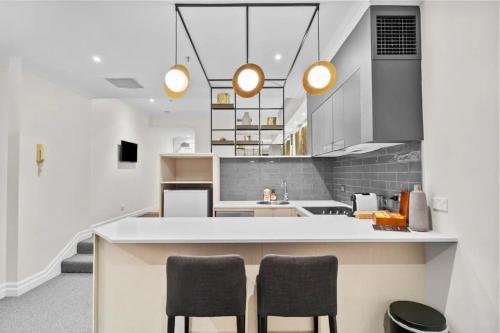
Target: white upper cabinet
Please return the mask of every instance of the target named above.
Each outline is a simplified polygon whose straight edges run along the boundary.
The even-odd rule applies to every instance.
[[[312,130],[314,131],[312,148],[313,148],[313,155],[319,155],[327,153],[332,152],[333,148],[333,139],[332,124],[333,120],[332,107],[332,100],[333,99],[329,98],[320,106],[312,114]]]

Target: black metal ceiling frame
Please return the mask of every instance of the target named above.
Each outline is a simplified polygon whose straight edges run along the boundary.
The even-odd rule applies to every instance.
[[[230,82],[232,79],[210,79],[204,67],[200,57],[183,16],[181,12],[181,8],[225,7],[246,7],[247,23],[248,24],[248,9],[251,7],[313,7],[315,8],[294,58],[290,68],[285,78],[269,79],[265,79],[266,82],[283,82],[281,86],[271,86],[267,88],[284,88],[300,54],[303,46],[306,40],[317,13],[319,15],[319,3],[184,3],[182,4],[175,4],[176,15],[178,15],[190,42],[205,77],[210,88],[214,88],[218,89],[223,88],[233,88],[231,87],[212,86],[212,82]],[[247,44],[248,42],[248,26],[247,27]],[[248,44],[247,46],[247,53],[248,51]]]

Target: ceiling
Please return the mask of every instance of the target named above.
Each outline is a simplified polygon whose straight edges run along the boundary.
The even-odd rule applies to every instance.
[[[185,97],[171,102],[165,95],[162,88],[164,74],[174,62],[174,40],[175,24],[174,5],[170,2],[127,1],[123,2],[88,1],[50,2],[37,1],[33,2],[0,2],[0,57],[21,56],[27,68],[52,81],[65,85],[86,96],[93,98],[120,98],[133,104],[145,112],[160,113],[167,110],[174,114],[197,114],[208,111],[209,91],[207,82],[185,32],[180,23],[178,28],[179,62],[186,64],[190,71],[191,80],[189,89]],[[260,65],[268,78],[285,78],[301,42],[314,9],[313,7],[258,7],[249,9],[249,60]],[[225,8],[182,8],[181,11],[209,78],[231,78],[235,69],[245,62],[245,7]],[[366,5],[365,1],[337,1],[321,4],[321,50],[326,59],[331,57],[335,47],[339,47]],[[287,82],[286,99],[303,98],[301,78],[303,72],[316,56],[316,25],[314,24]],[[117,89],[103,78],[134,77],[145,89]],[[91,58],[96,55],[103,59],[100,64],[94,63]],[[283,58],[277,62],[274,56],[279,52]]]

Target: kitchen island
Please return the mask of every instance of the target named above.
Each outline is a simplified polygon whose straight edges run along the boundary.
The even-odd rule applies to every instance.
[[[247,278],[247,332],[256,333],[256,300],[255,281],[260,261],[265,254],[310,255],[333,254],[339,258],[338,295],[339,310],[338,317],[339,332],[374,333],[383,332],[382,322],[387,305],[393,300],[402,299],[421,301],[425,300],[425,244],[436,243],[452,245],[457,242],[456,237],[435,232],[415,233],[373,231],[370,221],[363,221],[345,216],[265,217],[187,218],[128,218],[99,227],[95,231],[94,292],[94,332],[166,332],[165,302],[166,298],[166,284],[165,263],[169,255],[206,255],[239,254],[245,259]],[[235,327],[233,318],[192,318],[192,332],[235,332]],[[269,331],[305,332],[312,330],[312,318],[269,318]],[[320,323],[320,332],[328,332],[328,325],[323,317]],[[175,328],[182,333],[182,323]]]

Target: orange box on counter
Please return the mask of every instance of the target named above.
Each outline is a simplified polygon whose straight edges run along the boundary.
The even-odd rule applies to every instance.
[[[373,213],[373,219],[376,225],[389,225],[402,226],[406,226],[407,222],[406,217],[402,214],[385,211],[378,211]]]

